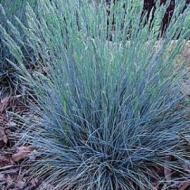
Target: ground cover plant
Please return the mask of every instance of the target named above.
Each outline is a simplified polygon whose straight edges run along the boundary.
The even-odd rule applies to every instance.
[[[164,35],[161,35],[160,27],[168,5],[157,5],[153,19],[147,22],[146,17],[142,18],[143,2],[130,0],[126,2],[122,0],[108,6],[104,1],[98,3],[76,0],[56,0],[52,2],[40,0],[38,6],[38,10],[36,14],[28,3],[26,10],[27,24],[24,24],[16,18],[17,26],[12,30],[8,30],[1,25],[0,30],[3,43],[7,46],[15,61],[9,61],[18,72],[22,84],[30,87],[35,99],[35,104],[31,104],[31,109],[37,117],[35,121],[30,122],[26,121],[21,143],[34,146],[38,153],[38,158],[32,165],[31,170],[34,176],[39,176],[52,185],[50,189],[87,190],[148,190],[171,189],[178,181],[187,182],[189,178],[188,173],[182,166],[189,163],[189,152],[183,150],[184,140],[189,141],[189,99],[182,94],[181,86],[186,73],[183,63],[176,64],[176,58],[180,53],[190,33],[188,25],[189,7],[184,11],[185,2],[177,3],[169,26]],[[23,44],[31,49],[35,58],[43,69],[46,70],[45,74],[40,71],[30,72],[25,65],[26,59],[23,51],[18,44],[22,44],[21,31],[23,32],[26,40]],[[8,27],[13,26],[8,22]],[[166,171],[171,171],[167,176]]]

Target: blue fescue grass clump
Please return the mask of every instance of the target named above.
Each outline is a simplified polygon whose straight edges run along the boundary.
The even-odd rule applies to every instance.
[[[34,110],[40,120],[27,126],[24,137],[24,142],[32,144],[39,151],[39,160],[34,163],[32,169],[36,176],[43,176],[45,181],[54,185],[54,189],[83,190],[126,190],[141,189],[152,190],[154,181],[161,182],[165,180],[156,172],[158,168],[165,168],[180,172],[181,179],[185,180],[178,162],[188,162],[189,158],[187,152],[183,152],[180,148],[181,142],[180,136],[189,131],[189,103],[180,90],[184,74],[183,63],[176,65],[175,61],[182,49],[189,32],[186,20],[189,9],[185,10],[182,15],[183,5],[177,5],[169,27],[162,38],[160,35],[160,27],[167,5],[158,7],[154,14],[154,19],[145,25],[142,16],[142,1],[136,2],[135,7],[132,0],[127,1],[123,9],[123,0],[106,7],[105,3],[95,4],[87,1],[73,0],[66,1],[56,0],[52,2],[40,0],[38,15],[34,13],[30,6],[26,7],[27,25],[24,25],[17,19],[21,29],[24,31],[28,47],[32,49],[36,59],[40,61],[41,66],[49,71],[45,75],[37,71],[31,74],[25,66],[23,53],[17,44],[19,40],[19,33],[15,32],[17,41],[12,39],[10,34],[2,26],[0,30],[3,36],[3,40],[16,60],[13,64],[19,72],[23,83],[31,87],[36,96],[37,108]],[[109,8],[109,17],[107,13]]]

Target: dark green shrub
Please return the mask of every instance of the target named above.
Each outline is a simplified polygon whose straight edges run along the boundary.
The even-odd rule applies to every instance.
[[[18,71],[22,80],[33,89],[37,97],[38,108],[34,109],[40,120],[29,124],[23,137],[24,142],[32,144],[39,152],[39,160],[35,162],[32,168],[35,175],[44,177],[45,181],[54,185],[54,189],[85,190],[129,190],[140,189],[153,190],[153,181],[162,182],[163,178],[156,173],[156,167],[162,168],[164,167],[179,172],[180,179],[187,180],[177,162],[189,162],[189,158],[186,152],[182,152],[180,148],[181,142],[180,136],[189,131],[189,103],[182,94],[180,88],[184,74],[183,63],[175,66],[175,61],[182,48],[189,31],[185,23],[187,18],[188,8],[184,14],[180,14],[183,5],[177,5],[165,37],[158,40],[160,26],[166,7],[162,6],[156,10],[152,26],[144,26],[141,19],[142,3],[134,5],[132,0],[127,1],[126,10],[122,9],[123,1],[119,2],[115,5],[111,5],[109,18],[104,3],[95,6],[87,1],[73,0],[66,1],[56,0],[53,4],[48,1],[40,1],[38,16],[32,11],[31,7],[27,6],[27,27],[19,23],[24,32],[28,45],[34,53],[36,59],[41,61],[42,66],[49,69],[46,77],[39,72],[29,73],[24,63],[25,58],[21,49],[17,44],[19,39],[19,33],[17,33],[17,41],[13,40],[8,32],[1,27],[0,29],[3,40],[16,60],[15,67]],[[114,14],[115,23],[114,30],[111,24],[107,27],[107,19],[112,19]],[[112,35],[112,42],[107,40],[107,35]],[[178,41],[173,41],[177,35]],[[172,157],[168,161],[165,157]]]

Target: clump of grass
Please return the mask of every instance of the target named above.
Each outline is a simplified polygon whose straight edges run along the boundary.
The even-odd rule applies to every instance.
[[[46,76],[39,72],[29,73],[24,63],[24,56],[16,41],[12,39],[10,34],[1,27],[0,31],[3,36],[3,40],[16,60],[13,64],[18,70],[21,79],[34,90],[37,100],[37,107],[35,111],[40,119],[34,124],[29,125],[23,138],[25,143],[29,143],[38,149],[40,159],[34,163],[32,168],[35,175],[44,177],[45,181],[54,185],[54,189],[123,190],[144,189],[153,190],[153,181],[161,182],[165,179],[156,172],[156,168],[167,168],[180,173],[181,180],[186,178],[176,161],[188,162],[188,155],[179,148],[181,143],[180,136],[189,131],[189,103],[182,93],[180,87],[184,74],[183,64],[175,65],[176,56],[180,53],[189,32],[185,23],[189,9],[182,13],[183,5],[177,5],[169,26],[163,38],[159,38],[160,34],[159,28],[167,6],[158,7],[155,12],[153,21],[145,26],[142,17],[142,1],[134,5],[132,0],[127,1],[124,10],[122,1],[110,5],[109,16],[107,14],[107,6],[102,2],[95,6],[87,1],[73,0],[65,1],[57,0],[53,2],[41,0],[37,16],[28,5],[27,7],[27,27],[18,21],[26,36],[27,44],[33,51],[36,59],[40,59],[42,66],[48,68],[48,72]],[[173,44],[173,38],[178,40]],[[169,156],[173,159],[165,159]],[[110,42],[108,36],[112,37]],[[114,17],[114,27],[112,21]]]

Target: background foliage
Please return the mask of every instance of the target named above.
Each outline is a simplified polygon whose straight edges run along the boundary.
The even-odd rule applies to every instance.
[[[25,11],[27,2],[26,0],[1,0],[0,3],[2,7],[1,6],[0,17],[0,22],[4,28],[6,28],[8,30],[14,30],[14,28],[10,28],[7,23],[7,21],[10,22],[14,22],[15,27],[18,24],[13,21],[15,21],[15,17],[17,17],[24,23],[26,23]],[[18,78],[16,76],[15,70],[7,60],[8,59],[12,61],[13,62],[15,62],[15,60],[11,55],[8,49],[2,40],[2,36],[0,36],[0,72],[1,86],[3,82],[4,83],[7,85],[7,81],[13,88],[13,83],[15,88],[16,87],[18,82]],[[30,0],[30,6],[34,9],[36,9],[37,5],[37,1],[35,0]],[[28,54],[25,50],[25,56],[28,57],[30,56],[26,54]],[[21,34],[23,39],[22,39],[24,43],[24,39],[23,35],[25,34]],[[15,38],[14,34],[13,36],[12,34],[13,39]]]

